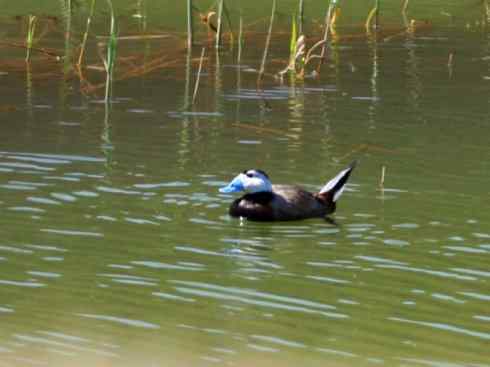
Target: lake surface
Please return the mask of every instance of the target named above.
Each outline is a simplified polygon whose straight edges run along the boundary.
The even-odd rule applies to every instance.
[[[271,75],[287,66],[289,31],[274,34],[261,93],[255,86],[266,35],[247,32],[240,65],[235,50],[207,48],[195,104],[190,107],[205,32],[201,30],[191,58],[185,51],[182,33],[164,38],[120,41],[112,106],[103,103],[104,74],[93,67],[101,64],[92,39],[83,80],[72,71],[71,65],[37,53],[26,68],[23,48],[0,47],[0,349],[1,366],[490,366],[490,278],[489,145],[490,37],[487,29],[471,18],[469,25],[423,24],[410,34],[394,23],[377,36],[366,37],[361,27],[340,27],[319,78],[307,74],[304,80],[286,77],[282,83]],[[246,168],[264,168],[275,183],[294,183],[314,191],[356,158],[359,162],[334,216],[337,226],[321,219],[282,223],[256,223],[231,219],[226,212],[235,196],[220,194],[217,189]],[[70,52],[60,25],[49,30],[37,46]],[[1,31],[6,39],[21,43],[22,22],[9,17]],[[126,23],[127,36],[137,33],[139,24]],[[384,185],[379,185],[382,167],[386,167]],[[39,31],[49,23],[40,18]]]

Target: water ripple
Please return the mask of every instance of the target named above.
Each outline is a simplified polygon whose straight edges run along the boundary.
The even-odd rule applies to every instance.
[[[444,271],[437,270],[425,269],[413,267],[397,265],[385,264],[375,265],[380,268],[393,269],[415,272],[424,274],[428,274],[441,277],[461,280],[476,281],[478,278],[467,276],[461,275]]]
[[[343,314],[324,311],[327,310],[336,310],[335,306],[325,304],[293,297],[283,296],[263,292],[249,289],[222,286],[211,284],[198,282],[174,280],[169,280],[169,283],[176,284],[175,289],[180,292],[185,294],[189,294],[224,300],[233,300],[248,304],[293,311],[297,311],[306,313],[319,314],[333,318],[348,318],[348,316]]]
[[[85,318],[93,319],[103,321],[107,321],[127,326],[131,326],[140,328],[151,329],[160,329],[160,326],[155,324],[139,320],[130,319],[111,316],[107,315],[87,314],[80,313],[75,315]]]
[[[430,327],[436,329],[462,334],[469,336],[475,337],[486,340],[490,340],[490,333],[482,332],[475,331],[447,324],[442,323],[419,321],[406,319],[395,317],[389,317],[388,320],[419,325],[424,326]]]

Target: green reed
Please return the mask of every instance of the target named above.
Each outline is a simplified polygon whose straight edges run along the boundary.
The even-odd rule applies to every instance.
[[[110,14],[111,18],[110,25],[110,33],[107,45],[107,57],[105,61],[104,59],[104,64],[106,72],[106,80],[105,99],[106,103],[109,102],[112,94],[112,89],[113,75],[115,66],[117,46],[117,34],[115,18],[112,4],[112,0],[107,0],[108,5],[110,9]]]
[[[29,15],[28,20],[28,26],[26,38],[26,48],[27,48],[25,61],[28,62],[30,61],[30,56],[31,50],[34,40],[34,35],[36,27],[37,19],[37,17],[33,15]]]
[[[90,27],[94,12],[96,0],[92,0],[91,3],[89,15],[87,19],[85,32],[84,33],[77,65],[80,67],[83,57],[85,50],[87,40]]]

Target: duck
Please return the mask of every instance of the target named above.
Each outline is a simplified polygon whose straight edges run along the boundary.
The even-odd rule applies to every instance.
[[[225,186],[220,188],[219,192],[227,194],[241,192],[246,192],[243,196],[233,201],[229,208],[230,217],[243,218],[254,221],[289,221],[320,217],[325,218],[336,211],[336,203],[343,192],[346,184],[357,163],[355,160],[324,185],[319,192],[313,193],[294,185],[273,185],[267,173],[260,169],[248,169],[237,175]]]

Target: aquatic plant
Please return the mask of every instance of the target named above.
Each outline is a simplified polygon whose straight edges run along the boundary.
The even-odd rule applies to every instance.
[[[293,15],[292,20],[291,30],[290,47],[290,54],[288,66],[286,68],[279,72],[279,76],[282,78],[284,74],[290,71],[295,74],[298,68],[302,71],[298,76],[303,77],[304,65],[304,58],[306,46],[305,41],[305,36],[301,34],[299,37],[297,36],[296,25],[296,17],[297,16]]]
[[[64,48],[63,65],[63,69],[64,77],[68,78],[69,74],[72,70],[72,45],[71,41],[72,27],[72,0],[59,0],[61,11],[64,28]]]
[[[215,42],[215,47],[218,49],[221,43],[222,31],[222,24],[223,6],[224,0],[219,0],[218,11],[217,28]]]
[[[328,36],[330,29],[331,31],[331,26],[332,16],[334,11],[338,4],[338,0],[331,0],[325,17],[324,32],[323,39],[322,37],[321,44],[322,48],[321,51],[319,63],[317,69],[317,73],[321,72],[320,71],[321,66],[323,63],[326,57],[326,48],[328,40]]]
[[[379,0],[376,0],[374,6],[368,14],[368,16],[365,23],[365,27],[367,32],[370,33],[371,28],[373,27],[372,22],[374,17],[374,29],[378,29],[379,23]],[[406,3],[408,3],[408,0],[406,0]]]
[[[192,100],[192,105],[193,103],[194,105],[197,94],[199,86],[199,84],[202,68],[205,52],[205,47],[203,47],[201,51],[200,61],[199,64],[198,71],[195,84]]]
[[[243,20],[242,15],[240,15],[239,22],[238,44],[237,60],[237,64],[240,65],[241,61],[242,50],[243,40]]]
[[[272,6],[272,10],[271,14],[269,27],[265,45],[261,64],[259,71],[257,80],[257,84],[259,85],[262,79],[263,75],[265,71],[265,65],[270,44],[271,37],[273,24],[276,10],[276,0],[273,0]]]
[[[106,102],[110,101],[112,90],[113,75],[114,71],[116,56],[117,46],[117,35],[115,18],[112,4],[112,0],[107,0],[108,6],[109,6],[111,19],[110,24],[110,33],[109,38],[107,44],[107,58],[103,60],[106,73],[106,79],[105,100]]]
[[[187,46],[188,48],[192,48],[193,42],[193,11],[192,0],[187,0]]]
[[[298,15],[297,21],[298,23],[298,32],[300,35],[303,34],[303,30],[304,12],[304,0],[299,0]]]
[[[84,33],[82,43],[80,48],[80,52],[77,64],[80,68],[85,50],[87,40],[90,27],[92,19],[94,12],[96,0],[92,0],[91,3],[89,15],[87,19],[85,32]]]
[[[30,61],[30,54],[34,39],[34,35],[36,27],[37,19],[37,17],[33,15],[29,15],[28,20],[28,28],[26,38],[26,48],[27,48],[25,61],[28,62]]]

